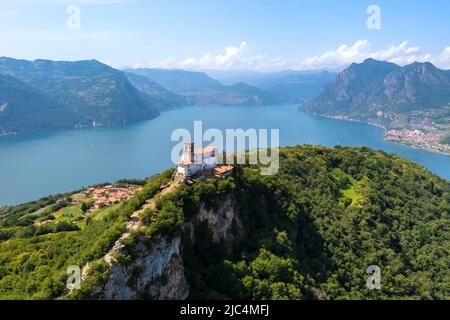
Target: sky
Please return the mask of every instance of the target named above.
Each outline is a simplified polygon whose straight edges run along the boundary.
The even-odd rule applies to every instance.
[[[341,69],[353,62],[360,62],[369,57],[390,61],[403,65],[417,61],[429,61],[444,69],[450,69],[450,1],[444,0],[428,1],[420,0],[234,0],[0,0],[0,56],[27,59],[75,60],[96,59],[115,67],[156,67],[201,70],[245,71],[249,70],[263,72],[287,70]]]

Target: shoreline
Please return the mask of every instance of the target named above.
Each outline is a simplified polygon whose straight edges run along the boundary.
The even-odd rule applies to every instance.
[[[398,141],[392,136],[388,135],[389,130],[383,125],[371,122],[354,119],[348,118],[344,116],[333,116],[315,113],[311,114],[324,118],[342,121],[346,121],[360,123],[369,125],[383,130],[384,132],[383,140],[389,142],[408,147],[418,150],[450,156],[450,151],[448,152],[443,151],[428,147],[424,147],[416,145],[405,143]]]

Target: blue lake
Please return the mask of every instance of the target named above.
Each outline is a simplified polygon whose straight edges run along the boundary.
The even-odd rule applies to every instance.
[[[171,141],[172,130],[179,128],[193,129],[193,122],[197,120],[203,121],[203,129],[216,128],[224,131],[228,128],[280,129],[280,142],[282,146],[305,144],[332,146],[336,145],[367,146],[397,154],[421,164],[440,176],[450,179],[450,156],[418,150],[384,141],[382,129],[365,124],[322,118],[303,113],[297,111],[297,106],[274,106],[272,107],[192,107],[166,112],[156,119],[129,126],[77,129],[28,134],[0,138],[0,204],[16,204],[36,199],[47,195],[74,190],[87,185],[104,182],[112,182],[122,178],[143,178],[173,166],[171,159],[171,151],[176,142]]]

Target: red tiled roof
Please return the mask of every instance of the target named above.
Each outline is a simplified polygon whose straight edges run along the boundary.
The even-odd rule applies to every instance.
[[[230,165],[225,165],[217,167],[214,169],[215,173],[219,174],[223,174],[231,171],[235,168],[234,167]]]

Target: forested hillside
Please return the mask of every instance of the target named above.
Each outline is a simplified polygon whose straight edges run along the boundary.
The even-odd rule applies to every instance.
[[[121,125],[154,118],[159,115],[157,106],[153,105],[151,101],[143,101],[138,91],[121,71],[112,68],[95,60],[70,62],[66,61],[35,60],[31,61],[0,57],[0,75],[28,85],[24,88],[16,87],[15,91],[8,90],[0,99],[11,105],[25,105],[23,114],[25,119],[20,117],[10,118],[8,125],[4,128],[0,125],[0,132],[17,128],[13,133],[28,131],[36,131],[70,126],[113,125]],[[32,90],[42,98],[36,99],[25,91]],[[55,111],[55,104],[61,107],[56,115]],[[42,117],[33,117],[33,113],[41,113]],[[46,116],[52,121],[45,121]],[[41,97],[47,97],[46,101]]]
[[[390,299],[394,298],[441,299],[450,297],[450,272],[448,268],[450,261],[450,183],[431,174],[424,169],[408,161],[366,148],[328,148],[306,146],[285,148],[281,153],[281,171],[275,176],[261,176],[256,168],[246,167],[226,186],[235,194],[238,211],[244,227],[244,237],[236,243],[231,255],[222,249],[226,246],[208,241],[208,229],[200,227],[196,239],[202,239],[189,247],[186,257],[191,285],[191,298],[290,299]],[[223,197],[224,182],[216,186],[206,185],[197,186],[199,199],[206,199],[211,206],[217,205],[217,200]],[[371,264],[381,267],[382,277],[381,291],[366,289],[367,269]],[[187,209],[192,205],[187,201]]]
[[[73,124],[78,122],[76,114],[70,110],[34,88],[19,80],[7,75],[0,75],[0,136],[6,134],[30,131],[45,130],[73,126]]]

